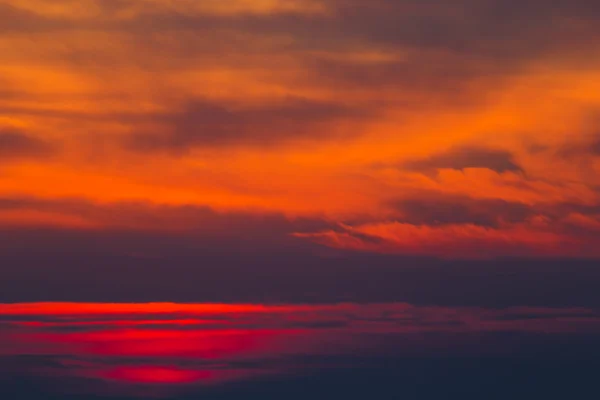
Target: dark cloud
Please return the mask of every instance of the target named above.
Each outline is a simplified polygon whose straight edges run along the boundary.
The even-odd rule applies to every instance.
[[[25,10],[4,2],[0,4],[0,15],[3,15],[0,19],[0,34],[27,33],[35,33],[46,32],[59,29],[67,29],[75,26],[75,25],[61,19],[46,17],[27,10]]]
[[[0,197],[0,210],[30,210],[68,217],[75,217],[87,222],[92,226],[135,232],[145,230],[153,232],[170,232],[176,237],[183,236],[201,246],[217,246],[235,243],[238,248],[252,249],[265,248],[277,249],[278,246],[289,246],[304,247],[303,243],[290,235],[296,232],[306,232],[325,229],[339,229],[336,223],[322,219],[305,217],[289,218],[279,213],[270,213],[218,212],[208,207],[192,205],[172,206],[139,202],[104,204],[97,204],[80,199],[46,200],[32,198]]]
[[[434,226],[450,224],[471,224],[488,227],[497,228],[503,223],[507,224],[523,222],[537,214],[537,210],[532,206],[523,203],[511,202],[499,199],[476,199],[464,196],[453,196],[441,194],[431,195],[399,200],[393,203],[394,207],[403,214],[402,221],[415,225],[425,225]]]
[[[148,10],[122,29],[171,30],[202,30],[206,28],[233,28],[244,31],[267,34],[285,33],[293,35],[297,45],[315,48],[368,42],[373,45],[412,47],[471,53],[486,57],[499,57],[506,58],[531,56],[549,48],[581,43],[582,34],[598,34],[598,29],[594,24],[600,16],[600,10],[595,2],[584,0],[567,1],[561,0],[550,4],[541,0],[523,0],[517,7],[513,3],[500,0],[443,0],[439,1],[383,0],[366,2],[359,0],[322,0],[331,10],[331,14],[305,14],[289,12],[261,15],[250,13],[223,15],[182,14],[159,8]],[[579,24],[572,24],[575,19]]]
[[[584,204],[572,202],[562,202],[564,203],[540,205],[537,208],[544,213],[544,214],[554,218],[559,218],[565,216],[569,214],[574,213],[585,215],[593,215],[600,214],[600,204]]]
[[[480,76],[488,77],[493,76],[497,78],[502,74],[506,72],[506,68],[484,61],[475,62],[470,60],[445,54],[425,53],[417,51],[413,51],[402,55],[402,60],[383,60],[379,62],[362,62],[358,60],[335,60],[323,58],[315,58],[306,60],[309,70],[319,82],[343,89],[366,87],[379,88],[391,88],[411,91],[416,95],[425,95],[432,99],[436,96],[453,94],[456,101],[456,96],[466,90],[464,83]],[[424,89],[435,89],[434,93],[417,93]]]
[[[583,154],[588,154],[594,156],[600,156],[600,133],[595,133],[597,134],[589,135],[588,143],[583,144],[579,149],[572,149],[574,150],[572,154],[569,154],[575,156]]]
[[[320,84],[346,88],[398,87],[405,89],[431,89],[439,93],[456,95],[467,88],[472,79],[480,78],[497,80],[521,71],[529,62],[547,54],[577,52],[588,52],[596,37],[600,37],[598,6],[588,1],[561,2],[551,4],[537,0],[526,0],[517,6],[509,2],[498,0],[421,1],[405,0],[358,1],[354,0],[323,0],[332,13],[315,15],[286,13],[266,15],[245,14],[224,16],[175,14],[166,10],[148,11],[119,29],[143,38],[143,45],[154,49],[158,47],[177,57],[193,57],[206,49],[195,35],[180,35],[182,41],[168,48],[153,39],[151,32],[194,32],[211,37],[218,32],[218,40],[227,51],[222,54],[264,54],[266,59],[281,53],[295,53],[302,57],[306,74]],[[381,52],[401,53],[402,61],[363,64],[321,58],[318,53],[342,54],[366,48]],[[233,44],[224,39],[233,31],[254,35],[259,39],[263,35],[288,39],[268,45],[254,45],[250,42]]]
[[[442,49],[464,53],[471,53],[486,57],[525,57],[537,54],[549,47],[564,46],[564,41],[576,43],[579,34],[591,30],[598,34],[597,28],[593,24],[600,15],[600,7],[595,3],[587,0],[554,2],[550,4],[540,0],[525,0],[516,5],[512,2],[497,0],[481,0],[404,1],[386,0],[370,2],[336,0],[340,23],[349,31],[354,28],[354,35],[361,35],[373,42],[436,49]],[[568,24],[574,19],[578,21],[579,25]],[[552,21],[554,25],[545,25]]]
[[[53,147],[49,144],[36,138],[27,135],[15,129],[9,128],[0,128],[0,162],[10,160],[24,158],[32,158],[46,156],[50,155],[53,151]]]
[[[493,85],[472,85],[474,79],[492,79],[497,87],[503,85],[499,80],[521,73],[529,62],[547,54],[559,54],[565,60],[572,51],[587,55],[600,34],[600,14],[596,2],[583,0],[547,2],[540,0],[523,0],[518,6],[504,0],[446,0],[434,1],[396,0],[322,0],[331,13],[319,14],[284,12],[268,14],[244,13],[224,15],[177,11],[161,3],[146,3],[140,8],[133,0],[97,1],[98,13],[95,17],[67,21],[6,5],[0,14],[8,16],[0,21],[0,32],[45,33],[60,30],[95,31],[127,36],[122,42],[136,47],[124,58],[107,47],[60,46],[57,57],[82,69],[133,65],[147,71],[186,67],[193,61],[195,65],[228,65],[236,68],[269,69],[294,59],[305,73],[305,82],[339,91],[396,88],[396,110],[403,107],[409,111],[414,104],[434,106],[441,101],[446,105],[462,105],[466,101],[479,104],[486,95],[480,92]],[[169,120],[164,120],[165,130],[140,129],[128,143],[130,148],[142,151],[167,150],[184,152],[188,145],[211,146],[227,143],[272,144],[288,137],[297,137],[317,128],[285,116],[291,108],[328,109],[345,106],[328,104],[312,105],[288,104],[274,105],[272,110],[242,110],[198,100],[184,107]],[[401,55],[402,60],[366,63],[322,57],[323,54],[342,55],[366,49]],[[128,9],[132,18],[116,18],[117,12]],[[349,116],[358,112],[360,105],[343,111]],[[465,96],[468,90],[477,90],[478,96]],[[272,117],[272,125],[258,119]],[[265,37],[283,40],[263,41]]]
[[[591,152],[595,155],[600,155],[600,135],[598,135],[598,136],[594,142],[592,144],[590,148]]]
[[[596,156],[600,155],[600,132],[595,134],[581,135],[583,134],[573,135],[573,140],[565,143],[557,149],[554,149],[554,154],[560,158],[569,159],[577,159],[583,156]]]
[[[484,168],[489,169],[498,173],[511,172],[523,172],[523,169],[515,162],[513,154],[508,151],[503,150],[472,146],[474,147],[460,147],[419,160],[410,161],[402,165],[405,169],[427,173],[431,173],[441,169],[447,169],[464,170],[468,168]]]
[[[322,138],[328,124],[338,120],[357,120],[365,117],[370,113],[364,109],[348,107],[342,104],[323,102],[294,98],[256,108],[237,109],[202,100],[189,101],[180,112],[149,117],[162,127],[158,132],[144,133],[137,132],[126,141],[127,148],[139,151],[168,151],[183,152],[192,147],[210,147],[228,145],[240,145],[261,146],[278,144],[294,138]],[[327,131],[328,136],[332,137],[332,131]]]
[[[359,0],[322,0],[330,10],[329,14],[286,12],[266,14],[246,13],[218,15],[176,11],[162,4],[145,4],[144,9],[134,17],[125,20],[114,17],[116,10],[129,8],[135,9],[133,1],[99,2],[101,12],[98,17],[69,24],[53,18],[6,6],[5,14],[15,17],[3,19],[3,23],[22,32],[69,28],[122,32],[149,38],[164,32],[197,32],[217,37],[216,33],[235,31],[259,35],[280,35],[294,39],[271,50],[331,50],[350,49],[359,46],[380,49],[417,49],[459,54],[462,59],[456,60],[467,72],[485,59],[490,68],[502,64],[510,65],[535,58],[544,52],[561,51],[588,51],[592,39],[600,35],[599,23],[600,11],[597,2],[585,0],[558,0],[551,3],[541,0],[524,0],[517,4],[501,0],[442,0],[438,1],[392,0],[363,1]],[[198,37],[181,35],[186,46],[176,46],[183,55],[193,56],[197,49]],[[172,53],[172,48],[164,47],[161,51]],[[421,66],[429,67],[426,56]],[[445,65],[453,67],[446,59]]]
[[[399,222],[420,226],[462,225],[467,224],[496,229],[500,229],[504,226],[523,223],[527,224],[536,218],[548,224],[546,231],[562,232],[585,241],[592,240],[600,235],[600,231],[592,223],[588,226],[579,224],[569,219],[574,215],[600,221],[600,204],[558,203],[543,203],[529,204],[490,198],[475,199],[470,197],[440,193],[425,193],[417,196],[392,201],[391,206],[400,213]]]

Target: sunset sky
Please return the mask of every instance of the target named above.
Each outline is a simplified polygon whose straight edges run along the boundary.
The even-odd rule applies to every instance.
[[[507,400],[600,398],[597,375],[600,368],[600,0],[0,0],[0,398],[14,400],[139,400],[246,399]]]
[[[437,0],[0,0],[0,222],[5,279],[19,280],[25,264],[14,252],[54,254],[74,249],[85,254],[118,255],[147,260],[168,247],[184,258],[182,247],[257,252],[263,257],[290,251],[326,257],[354,254],[358,257],[430,257],[449,260],[488,260],[498,257],[557,259],[600,259],[600,5],[591,0]],[[59,256],[43,269],[48,274],[58,273]]]

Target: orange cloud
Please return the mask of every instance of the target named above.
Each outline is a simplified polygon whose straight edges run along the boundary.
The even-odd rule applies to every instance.
[[[538,0],[526,0],[518,19],[501,0],[441,2],[431,6],[412,1],[279,0],[218,2],[124,1],[87,0],[81,2],[28,0],[3,2],[0,26],[0,198],[39,200],[25,206],[0,209],[0,223],[12,226],[58,225],[69,228],[186,229],[203,221],[164,210],[185,207],[206,208],[227,214],[269,215],[327,221],[331,226],[298,235],[330,246],[374,251],[476,256],[483,252],[595,256],[597,208],[600,203],[600,160],[598,148],[599,63],[594,44],[600,40],[598,7],[586,1],[560,1],[548,8]],[[434,193],[425,202],[430,214],[453,221],[445,226],[410,215],[419,209],[396,206],[420,201],[423,192]],[[508,203],[525,210],[526,217],[514,222],[505,207]],[[238,229],[217,218],[210,225],[217,231]],[[64,207],[65,202],[96,205],[92,207]],[[566,203],[574,206],[570,217],[563,211]],[[480,220],[494,221],[496,226],[481,227]],[[463,217],[451,218],[450,204]],[[534,223],[535,218],[546,221],[545,229]],[[123,204],[149,205],[122,209]],[[354,227],[350,231],[339,228],[341,223]],[[119,210],[114,216],[100,210]]]
[[[582,256],[598,257],[600,255],[595,247],[583,245],[580,241],[566,234],[546,232],[523,225],[518,225],[499,229],[489,228],[467,224],[438,227],[418,226],[396,222],[372,224],[349,228],[346,232],[327,231],[309,234],[297,234],[297,236],[311,239],[328,246],[343,249],[389,253],[430,255],[455,258],[485,258],[511,256],[575,257]]]

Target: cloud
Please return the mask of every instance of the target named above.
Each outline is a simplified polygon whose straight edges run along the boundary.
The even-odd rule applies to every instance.
[[[63,29],[67,29],[74,26],[61,18],[51,18],[36,13],[32,11],[21,8],[9,2],[4,2],[0,4],[0,13],[3,17],[0,21],[0,34],[21,33],[37,33]]]
[[[405,198],[392,202],[393,206],[402,214],[401,221],[415,225],[424,225],[435,226],[459,224],[468,224],[493,228],[497,228],[501,225],[524,222],[538,213],[534,206],[516,202],[512,202],[500,199],[476,199],[464,196],[455,196],[438,193],[432,193],[424,196]]]
[[[592,210],[563,207],[560,202],[579,201],[592,207],[598,194],[593,167],[582,173],[570,162],[582,154],[588,163],[598,154],[600,141],[575,128],[564,141],[577,144],[558,166],[550,153],[565,134],[554,132],[551,115],[568,129],[579,122],[562,116],[578,114],[578,107],[596,101],[593,46],[600,36],[598,4],[582,0],[548,2],[525,0],[519,3],[497,0],[410,0],[230,1],[226,7],[217,2],[134,0],[78,2],[58,0],[49,6],[38,0],[26,2],[12,0],[3,3],[1,83],[3,115],[21,126],[40,126],[69,145],[61,162],[16,169],[2,182],[7,198],[0,202],[1,221],[8,225],[55,226],[103,230],[193,231],[209,246],[216,243],[211,234],[221,237],[220,247],[288,245],[289,233],[327,235],[321,242],[335,249],[360,249],[411,253],[403,236],[388,238],[383,231],[406,231],[418,237],[416,250],[439,255],[452,246],[479,254],[477,235],[499,254],[501,247],[520,255],[547,247],[529,243],[539,231],[570,243],[595,242],[597,218]],[[0,137],[0,159],[40,158],[53,152],[37,133],[7,130]],[[220,209],[255,206],[273,208],[274,213],[214,211]],[[482,132],[499,132],[496,149],[480,145]],[[91,200],[35,200],[41,196],[80,196]],[[518,143],[545,143],[522,157]],[[170,207],[149,204],[162,201],[211,205]],[[103,200],[142,198],[139,203],[99,204]],[[439,194],[411,195],[428,189],[441,190]],[[418,174],[434,175],[446,168],[434,182]],[[304,222],[284,216],[306,213]],[[12,193],[27,193],[31,198],[9,198]],[[470,106],[466,113],[452,112],[466,103]],[[369,166],[398,164],[383,171]],[[473,146],[459,145],[465,136]],[[450,150],[437,152],[442,142]],[[362,224],[347,223],[361,216]],[[549,100],[531,103],[531,97]],[[575,254],[574,247],[560,254]],[[420,158],[405,161],[411,153]]]
[[[582,134],[576,135],[568,142],[556,149],[556,154],[561,158],[569,160],[580,158],[583,156],[600,156],[600,133],[596,134],[590,134],[586,135]]]
[[[590,149],[591,151],[594,155],[599,155],[600,157],[600,135],[597,136],[599,137],[595,140]]]
[[[28,197],[0,197],[0,219],[5,225],[43,227],[41,226],[75,228],[161,232],[178,235],[183,234],[189,238],[202,239],[207,242],[216,241],[239,241],[238,245],[246,248],[273,247],[290,242],[289,234],[299,231],[306,232],[322,229],[337,228],[337,224],[319,217],[287,217],[281,213],[273,212],[216,211],[207,206],[193,205],[163,205],[146,202],[128,202],[101,204],[82,199],[63,199],[53,200]],[[32,221],[25,217],[31,212],[35,217]],[[73,220],[79,223],[72,224]]]
[[[527,58],[536,56],[552,47],[561,47],[568,43],[576,45],[578,33],[584,32],[598,34],[598,29],[594,24],[600,13],[600,7],[588,0],[567,1],[563,0],[550,4],[540,0],[525,0],[517,6],[512,2],[497,0],[444,0],[435,2],[382,0],[365,3],[358,0],[332,0],[336,5],[339,18],[345,34],[363,36],[373,42],[455,51],[464,54],[476,54],[482,57],[491,57],[509,62],[513,58]],[[581,25],[569,25],[568,20],[577,20]],[[545,26],[548,21],[555,21],[557,25]]]
[[[522,168],[515,162],[513,154],[509,151],[489,148],[471,146],[473,147],[457,147],[446,152],[433,155],[423,159],[410,161],[403,164],[402,167],[412,171],[427,173],[431,173],[441,169],[447,169],[464,170],[470,168],[484,168],[489,169],[498,173],[511,172],[524,172]]]
[[[162,151],[184,152],[194,147],[216,147],[236,145],[249,146],[267,146],[280,144],[289,140],[307,138],[322,138],[322,132],[335,121],[346,120],[358,120],[367,116],[368,112],[363,109],[349,107],[342,104],[293,98],[280,101],[274,104],[238,109],[203,100],[193,100],[188,102],[180,112],[149,117],[164,126],[155,133],[146,133],[136,132],[126,140],[126,146],[130,149],[143,152]]]
[[[43,141],[25,134],[16,129],[0,127],[0,162],[10,160],[26,158],[30,158],[45,157],[53,153],[53,147],[47,143]]]
[[[42,29],[64,29],[105,31],[152,38],[171,32],[224,33],[234,31],[252,35],[291,38],[271,50],[337,50],[365,46],[387,50],[397,49],[423,50],[421,66],[442,76],[448,71],[454,76],[458,65],[466,73],[488,74],[500,64],[510,66],[509,70],[546,52],[579,48],[582,52],[587,48],[582,37],[589,39],[600,35],[597,27],[598,7],[586,0],[553,2],[552,6],[538,0],[526,0],[516,7],[511,3],[499,0],[483,0],[438,1],[434,4],[408,0],[383,0],[368,2],[349,0],[323,0],[307,2],[275,1],[266,6],[262,3],[236,2],[227,7],[206,3],[131,2],[97,2],[96,12],[79,18],[72,17],[66,22],[58,16],[38,10],[39,14],[18,8],[15,4],[6,6],[13,13],[26,14],[31,22],[8,23],[11,28],[30,33]],[[189,45],[179,47],[181,55],[193,57],[196,51],[192,44],[199,41],[196,36],[180,35]],[[429,63],[432,51],[445,54],[452,53],[459,56],[440,60],[449,70],[435,68],[436,64]],[[418,73],[418,62],[410,62],[411,73]],[[172,53],[173,49],[165,47],[164,52]]]
[[[344,59],[343,54],[338,57],[324,56],[313,56],[304,58],[307,71],[316,80],[333,89],[350,91],[369,90],[394,90],[404,94],[405,100],[400,102],[403,108],[410,109],[416,105],[431,104],[438,100],[444,100],[446,104],[461,105],[468,101],[475,89],[469,84],[480,78],[500,80],[504,76],[517,71],[514,67],[492,64],[484,60],[472,60],[446,53],[435,53],[413,49],[382,51],[378,60],[376,52],[374,60],[369,60],[369,53],[364,54],[362,60],[360,53],[349,59]],[[486,91],[484,85],[477,85],[477,92]]]
[[[324,0],[295,2],[279,0],[265,4],[245,1],[233,2],[226,8],[215,3],[173,3],[157,1],[97,1],[91,11],[79,18],[70,15],[69,24],[65,24],[63,16],[53,14],[46,9],[20,8],[18,2],[13,1],[4,6],[6,11],[18,16],[27,15],[27,19],[36,18],[32,24],[11,23],[17,18],[7,18],[4,22],[14,29],[27,32],[43,29],[90,29],[145,34],[173,31],[235,30],[264,35],[291,35],[294,39],[293,45],[301,48],[324,49],[343,45],[365,43],[382,47],[417,48],[450,51],[462,54],[471,54],[511,63],[518,59],[530,59],[553,48],[566,48],[580,45],[583,51],[582,34],[587,38],[600,34],[596,23],[600,13],[596,4],[588,0],[557,1],[550,5],[540,0],[525,0],[515,7],[513,3],[499,0],[442,0],[434,3],[409,0],[382,0],[367,2],[356,0]],[[59,1],[67,9],[68,3]]]
[[[530,257],[534,256],[557,257],[580,257],[599,258],[598,241],[580,240],[565,233],[555,232],[547,232],[525,224],[517,224],[499,229],[495,229],[469,224],[457,224],[441,226],[418,226],[395,221],[365,224],[349,227],[350,232],[323,231],[312,233],[298,233],[298,237],[312,240],[317,243],[339,249],[392,254],[431,256],[454,259],[492,259],[498,257]],[[375,238],[367,241],[361,238],[361,234]]]
[[[393,212],[393,218],[365,218],[341,224],[342,229],[297,233],[296,236],[333,248],[377,253],[411,255],[434,255],[439,257],[456,259],[489,258],[509,256],[583,257],[600,258],[597,247],[600,242],[600,207],[599,203],[537,202],[530,204],[496,198],[477,198],[440,192],[421,192],[385,203]]]
[[[565,42],[575,43],[577,34],[588,31],[598,33],[593,23],[599,15],[598,6],[587,0],[568,1],[562,0],[549,5],[541,0],[526,0],[516,7],[512,3],[499,0],[483,0],[438,1],[434,4],[410,0],[380,0],[367,3],[359,0],[324,0],[311,3],[323,12],[302,12],[301,6],[294,9],[278,7],[283,12],[273,13],[260,13],[244,12],[241,8],[237,13],[221,14],[188,8],[185,13],[162,8],[158,8],[140,15],[148,22],[152,21],[157,29],[201,29],[200,21],[211,22],[219,27],[230,27],[237,25],[240,29],[266,34],[291,33],[305,43],[310,43],[314,46],[324,46],[341,42],[343,38],[352,41],[367,41],[373,44],[450,50],[462,53],[477,53],[482,56],[492,56],[505,58],[534,56],[551,46],[564,46]],[[552,29],[545,24],[556,19],[562,30]],[[582,23],[577,27],[567,23],[572,18]],[[315,35],[323,40],[315,41]]]

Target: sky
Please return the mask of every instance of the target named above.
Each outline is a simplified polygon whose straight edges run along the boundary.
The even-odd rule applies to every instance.
[[[190,281],[201,281],[203,299],[281,299],[299,287],[295,296],[318,299],[403,297],[386,280],[405,281],[404,295],[420,297],[411,287],[418,284],[431,301],[447,295],[457,303],[470,283],[477,282],[477,299],[503,291],[493,283],[508,281],[502,270],[521,277],[510,289],[532,304],[560,299],[573,303],[590,303],[592,282],[600,282],[594,263],[600,256],[600,50],[600,4],[591,0],[369,0],[55,0],[0,0],[0,277],[7,283],[0,300],[54,300],[194,298]],[[545,284],[539,299],[532,294],[540,280]],[[384,288],[358,288],[361,279]],[[344,292],[335,291],[337,273]]]
[[[596,391],[600,356],[600,1],[591,0],[0,0],[0,398],[66,400],[160,398],[166,400],[268,398],[488,399],[585,398]]]
[[[330,398],[359,399],[371,396],[384,399],[434,399],[442,397],[466,399],[490,399],[542,397],[556,399],[573,395],[583,398],[597,392],[595,376],[599,353],[600,312],[583,308],[514,307],[500,310],[477,307],[423,307],[404,303],[369,305],[356,304],[261,306],[253,305],[148,303],[139,304],[37,303],[0,305],[0,344],[0,367],[0,393],[11,399],[47,398],[57,400],[153,398],[166,400],[258,398],[277,399]]]

